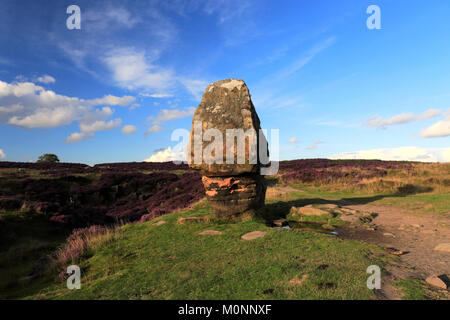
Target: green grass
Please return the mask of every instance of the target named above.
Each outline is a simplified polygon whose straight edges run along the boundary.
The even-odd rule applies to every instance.
[[[423,280],[408,278],[398,281],[394,284],[399,290],[403,295],[402,299],[405,300],[423,300],[427,299],[424,288],[424,282]]]
[[[255,220],[233,223],[221,223],[213,220],[207,223],[176,224],[177,219],[182,216],[209,214],[205,203],[201,203],[193,209],[160,217],[168,222],[160,226],[155,226],[150,223],[123,225],[119,239],[90,252],[79,264],[82,270],[82,290],[68,290],[63,282],[55,283],[51,278],[35,286],[32,291],[23,290],[18,297],[31,299],[38,295],[47,299],[371,299],[375,296],[366,286],[367,275],[366,270],[369,265],[376,264],[382,266],[384,258],[382,252],[378,247],[355,241],[342,241],[331,235],[302,231],[293,231],[270,228],[263,223]],[[240,238],[242,234],[260,229],[268,233],[262,238],[246,242]],[[305,274],[309,276],[303,284],[296,286],[288,283],[293,277],[300,277]],[[207,229],[223,231],[221,236],[202,236],[197,233]]]

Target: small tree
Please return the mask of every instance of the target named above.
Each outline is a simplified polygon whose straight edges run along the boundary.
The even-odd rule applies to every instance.
[[[38,163],[47,162],[51,162],[53,163],[58,162],[60,161],[58,157],[54,154],[45,154],[41,156],[40,156],[37,161]]]

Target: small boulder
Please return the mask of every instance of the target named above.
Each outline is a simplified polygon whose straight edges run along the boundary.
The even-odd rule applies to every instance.
[[[254,231],[245,234],[241,236],[241,239],[246,240],[252,240],[263,237],[266,233],[265,231]]]
[[[396,249],[397,248],[389,247],[384,248],[391,254],[394,255],[401,256],[399,255],[404,255],[405,253],[404,251]]]
[[[394,237],[395,239],[395,235],[391,233],[385,232],[387,233],[383,233],[384,236],[389,237]]]
[[[200,231],[199,235],[207,235],[211,236],[220,235],[222,234],[222,232],[215,230],[206,230],[201,232]]]
[[[448,289],[448,285],[444,279],[448,278],[444,275],[436,276],[437,275],[433,275],[426,278],[426,282],[431,285],[438,288],[444,289]]]
[[[450,253],[450,243],[440,243],[442,244],[438,244],[434,249],[436,251],[438,251]]]
[[[273,225],[277,227],[281,227],[285,225],[286,223],[286,219],[278,219],[273,221]]]
[[[327,215],[331,217],[332,215],[328,212],[324,210],[316,208],[310,205],[303,207],[291,207],[291,208],[290,212],[292,216],[300,215],[305,216],[318,216]]]

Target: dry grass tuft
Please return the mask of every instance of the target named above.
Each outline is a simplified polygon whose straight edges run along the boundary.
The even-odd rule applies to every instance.
[[[118,227],[106,227],[94,225],[87,228],[79,229],[75,229],[67,239],[65,245],[57,250],[52,259],[52,266],[58,267],[56,266],[66,265],[70,263],[73,263],[78,260],[90,250],[98,249],[110,242],[118,238],[120,234]]]

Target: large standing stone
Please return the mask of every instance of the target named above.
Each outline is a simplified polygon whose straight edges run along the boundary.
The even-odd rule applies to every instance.
[[[264,207],[266,187],[265,179],[260,175],[260,168],[268,162],[267,140],[260,130],[260,121],[252,102],[248,88],[243,80],[227,79],[210,84],[205,91],[201,102],[194,113],[189,143],[187,150],[187,158],[190,167],[197,170],[203,175],[202,179],[210,205],[214,213],[219,217],[237,215],[246,212],[253,212]],[[223,147],[216,149],[217,142]],[[260,153],[260,146],[263,147],[264,152]]]

